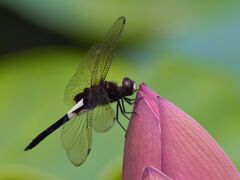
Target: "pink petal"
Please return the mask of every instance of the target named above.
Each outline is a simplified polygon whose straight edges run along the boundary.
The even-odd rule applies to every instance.
[[[138,93],[134,111],[137,113],[132,118],[129,124],[128,131],[125,142],[123,169],[123,180],[139,180],[144,169],[151,166],[173,179],[225,179],[240,179],[239,173],[230,160],[221,148],[216,142],[201,125],[180,109],[170,102],[154,93],[144,85],[142,85]]]
[[[170,178],[162,172],[161,172],[158,170],[152,167],[148,167],[144,169],[143,174],[142,172],[141,180],[173,180]]]

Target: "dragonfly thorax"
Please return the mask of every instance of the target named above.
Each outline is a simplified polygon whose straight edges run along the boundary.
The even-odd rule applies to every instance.
[[[103,81],[103,84],[102,84],[104,88],[108,95],[110,101],[113,102],[118,100],[122,98],[123,94],[122,96],[122,90],[121,90],[122,88],[115,83],[113,82],[107,81]]]
[[[135,91],[136,90],[136,86],[134,82],[130,78],[126,77],[125,77],[122,82],[122,86],[118,86],[116,83],[107,81],[102,81],[100,84],[103,86],[109,97],[111,102],[117,101],[125,96],[131,96]]]

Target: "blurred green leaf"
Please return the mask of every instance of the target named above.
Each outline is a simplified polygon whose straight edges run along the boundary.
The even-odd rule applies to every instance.
[[[99,180],[121,180],[122,178],[122,161],[123,157],[121,156],[117,158],[112,160],[109,162],[107,164],[100,173],[97,178]]]
[[[61,180],[62,178],[54,176],[51,175],[45,172],[25,166],[21,165],[11,164],[12,165],[8,164],[9,165],[4,165],[0,166],[0,179],[5,180],[43,180]]]

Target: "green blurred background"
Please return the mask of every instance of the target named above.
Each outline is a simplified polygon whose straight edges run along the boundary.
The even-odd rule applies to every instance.
[[[86,162],[81,167],[75,167],[68,161],[60,142],[60,129],[51,135],[34,150],[27,152],[23,152],[24,148],[35,135],[59,118],[70,108],[62,102],[65,86],[77,67],[79,60],[83,58],[88,48],[95,42],[102,40],[112,23],[120,16],[124,15],[128,20],[110,72],[107,79],[120,82],[124,76],[129,76],[139,83],[144,82],[160,95],[170,100],[196,119],[203,125],[224,149],[236,166],[240,170],[240,135],[239,131],[240,125],[240,82],[239,78],[240,74],[240,1],[213,0],[192,1],[188,0],[180,1],[153,0],[147,1],[122,1],[44,0],[0,0],[0,116],[0,179],[120,179],[124,139],[124,132],[117,124],[109,131],[105,133],[94,133],[92,151]],[[127,125],[127,120],[121,117],[122,121]]]

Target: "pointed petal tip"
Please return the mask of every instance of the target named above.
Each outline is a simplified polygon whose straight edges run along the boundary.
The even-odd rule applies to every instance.
[[[172,180],[172,179],[161,171],[153,167],[146,167],[143,171],[141,178],[141,180]]]

